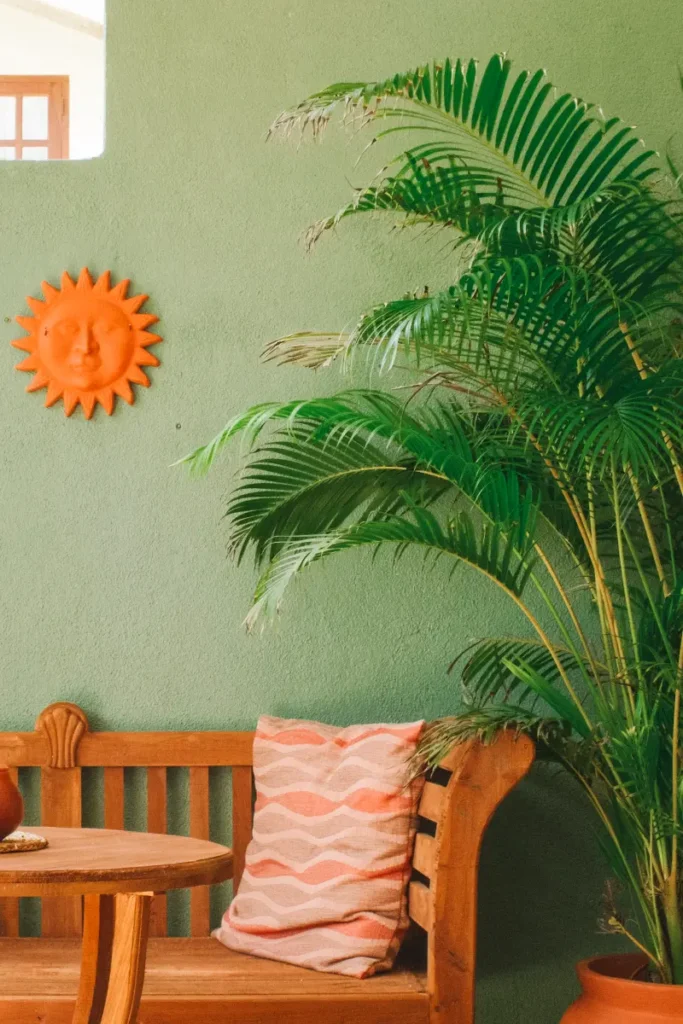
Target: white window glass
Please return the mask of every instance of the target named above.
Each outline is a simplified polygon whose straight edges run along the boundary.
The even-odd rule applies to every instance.
[[[47,140],[49,135],[48,124],[48,96],[24,96],[22,110],[23,115],[22,126],[22,137],[26,140]]]
[[[15,138],[16,126],[16,98],[13,96],[0,96],[0,140],[12,140]]]
[[[48,159],[48,147],[24,147],[23,152],[23,159],[26,160],[40,161]]]
[[[0,161],[7,160],[16,160],[16,152],[14,147],[0,147]]]

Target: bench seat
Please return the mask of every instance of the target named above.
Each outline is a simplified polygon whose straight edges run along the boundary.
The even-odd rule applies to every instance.
[[[400,965],[391,972],[363,980],[322,973],[232,952],[211,938],[166,938],[150,939],[139,1024],[187,1024],[188,1019],[206,1024],[263,1024],[263,1020],[276,1020],[278,1024],[349,1024],[364,1017],[364,1007],[372,1006],[372,1024],[428,1024],[429,1014],[426,974]],[[80,943],[78,939],[4,938],[0,940],[0,1021],[15,1024],[70,1024],[80,971]]]

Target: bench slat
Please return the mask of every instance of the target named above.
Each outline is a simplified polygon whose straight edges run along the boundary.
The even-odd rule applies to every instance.
[[[19,900],[10,898],[0,898],[0,937],[19,937]]]
[[[124,761],[126,767],[173,767],[241,765],[251,765],[253,757],[253,734],[241,732],[169,732],[137,732],[127,733],[105,732],[89,733],[83,736],[78,748],[78,765],[83,766],[120,766]]]
[[[41,773],[41,824],[51,826],[80,827],[82,822],[81,768],[60,768],[44,767]],[[51,897],[42,899],[42,935],[46,937],[71,937],[80,935],[82,926],[82,899],[78,897],[67,897],[55,898]]]
[[[104,820],[105,828],[119,830],[124,829],[124,770],[121,766],[104,768]]]
[[[439,823],[444,802],[446,795],[446,788],[430,782],[427,782],[424,787],[419,807],[419,815],[435,822]]]
[[[19,900],[10,898],[0,898],[0,936],[7,937],[17,937],[19,934]],[[19,784],[19,773],[17,767],[9,767],[9,776],[16,786]]]
[[[85,733],[78,745],[77,764],[82,767],[136,767],[163,766],[169,767],[251,765],[253,761],[253,733],[228,731],[166,732],[103,732]],[[42,767],[47,762],[46,739],[40,732],[27,733],[0,733],[0,763],[25,767]]]
[[[409,902],[408,906],[410,918],[426,931],[430,931],[432,918],[431,904],[431,893],[429,888],[422,883],[417,881],[412,881],[409,886]]]
[[[233,876],[233,893],[236,893],[243,873],[247,846],[251,837],[253,808],[252,803],[252,794],[253,780],[251,767],[240,766],[232,768],[232,842],[234,871]]]
[[[152,833],[167,834],[167,769],[163,767],[152,767],[147,769],[147,830]],[[167,932],[167,902],[165,894],[157,894],[154,898],[152,904],[149,930],[151,936],[165,936]]]
[[[431,880],[435,876],[436,870],[436,852],[437,846],[436,841],[432,836],[424,834],[417,834],[413,856],[413,865],[414,869]]]
[[[189,768],[190,796],[190,836],[200,839],[209,839],[209,768],[197,766]],[[190,934],[194,937],[202,937],[209,934],[210,924],[210,889],[206,886],[192,888],[190,899]]]

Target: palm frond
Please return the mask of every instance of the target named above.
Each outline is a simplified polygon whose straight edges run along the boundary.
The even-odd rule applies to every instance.
[[[462,511],[443,522],[430,510],[413,505],[408,516],[363,521],[353,525],[308,537],[297,537],[282,543],[280,552],[269,564],[258,582],[252,607],[245,621],[251,629],[262,615],[271,616],[278,611],[286,589],[295,577],[311,565],[333,554],[352,549],[371,546],[375,549],[387,544],[394,548],[395,558],[400,558],[411,548],[421,549],[426,557],[436,560],[449,556],[454,569],[461,562],[482,572],[512,595],[519,596],[523,591],[535,564],[532,510],[516,527],[505,530],[498,524],[477,526],[470,514]]]
[[[463,660],[462,683],[470,699],[474,704],[500,697],[506,702],[512,701],[533,707],[535,691],[524,685],[518,674],[510,670],[509,664],[525,664],[546,678],[551,678],[556,683],[560,681],[557,661],[568,671],[575,671],[579,668],[576,656],[572,651],[557,644],[550,650],[541,640],[515,636],[501,636],[480,639],[465,648],[451,664],[451,670]]]
[[[341,111],[346,121],[362,126],[372,121],[389,124],[377,137],[404,131],[429,130],[438,140],[408,149],[399,178],[419,162],[462,170],[462,192],[474,189],[482,201],[503,207],[509,202],[515,208],[580,200],[613,180],[648,177],[652,167],[652,153],[645,151],[634,131],[615,118],[604,119],[593,106],[566,93],[558,96],[542,70],[532,73],[524,70],[511,80],[511,61],[496,54],[481,72],[476,61],[447,60],[419,67],[380,82],[338,83],[309,97],[293,110],[282,113],[271,127],[271,134],[289,134],[296,128],[318,135],[336,111]]]
[[[524,706],[506,703],[493,705],[466,707],[456,716],[437,720],[428,725],[413,764],[416,772],[437,767],[452,750],[456,746],[469,740],[478,740],[487,744],[493,741],[503,728],[529,735],[536,741],[539,755],[567,745],[570,730],[566,722],[559,719],[541,715],[530,710]]]
[[[308,331],[299,332],[276,339],[266,345],[263,352],[264,362],[275,361],[280,365],[299,365],[305,368],[315,370],[326,368],[345,352],[348,345],[348,335],[343,332],[334,333]]]
[[[415,504],[427,507],[451,486],[447,479],[420,469],[414,462],[378,448],[357,436],[347,436],[341,441],[322,445],[306,431],[298,428],[285,435],[280,434],[257,453],[228,504],[226,514],[230,520],[230,547],[241,558],[250,546],[257,565],[273,558],[296,536],[309,536],[313,531],[332,530],[355,518],[396,515]]]

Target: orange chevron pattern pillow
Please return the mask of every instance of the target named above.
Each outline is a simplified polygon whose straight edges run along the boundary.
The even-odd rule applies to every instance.
[[[254,770],[257,796],[252,839],[247,850],[245,871],[237,894],[214,936],[231,949],[322,971],[362,977],[391,968],[408,925],[407,894],[421,781],[407,785],[407,761],[417,745],[425,722],[394,725],[382,724],[338,728],[318,723],[264,716],[259,719],[254,746]]]

